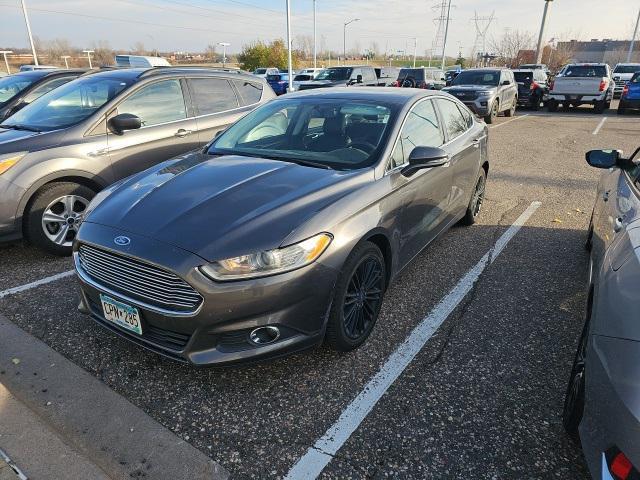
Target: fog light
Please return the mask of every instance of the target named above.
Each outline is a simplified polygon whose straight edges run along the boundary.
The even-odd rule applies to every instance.
[[[481,106],[487,106],[488,103],[486,101],[482,101],[480,102]]]
[[[252,343],[256,345],[264,345],[272,343],[276,341],[280,336],[280,332],[278,328],[274,326],[268,326],[264,327],[259,327],[255,329],[250,332],[249,338]]]

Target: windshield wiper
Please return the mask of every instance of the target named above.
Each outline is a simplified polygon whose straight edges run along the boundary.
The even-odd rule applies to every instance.
[[[19,130],[36,132],[40,133],[42,131],[38,129],[37,128],[24,125],[14,124],[0,124],[0,128]]]
[[[253,153],[238,151],[228,150],[230,151],[214,151],[209,154],[215,155],[219,154],[224,155],[234,155],[245,156],[255,158],[263,158],[272,160],[281,161],[318,168],[334,170],[331,166],[321,163],[308,160],[294,158],[260,153]]]

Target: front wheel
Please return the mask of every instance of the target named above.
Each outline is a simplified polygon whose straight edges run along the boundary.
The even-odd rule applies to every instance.
[[[35,195],[25,213],[26,218],[25,226],[26,236],[29,241],[39,248],[55,255],[66,256],[71,254],[72,245],[84,216],[86,209],[96,192],[85,186],[71,182],[55,182],[44,186]]]
[[[484,118],[485,123],[490,124],[492,124],[496,117],[498,116],[499,106],[497,101],[493,101],[495,102],[492,104],[490,112]]]
[[[557,112],[558,108],[558,103],[556,100],[552,99],[547,101],[547,108],[549,112]]]
[[[462,224],[469,226],[474,224],[479,216],[485,195],[486,185],[486,180],[487,176],[484,168],[481,168],[474,190],[474,192],[470,201],[464,217],[461,221]]]
[[[509,110],[505,111],[505,116],[508,117],[513,117],[515,114],[517,106],[517,99],[516,97],[513,101],[512,105]]]
[[[327,326],[326,341],[331,348],[338,351],[346,352],[357,348],[365,342],[373,329],[379,314],[386,285],[386,270],[384,258],[379,248],[371,242],[363,242],[352,251],[345,263],[335,288],[334,297]]]

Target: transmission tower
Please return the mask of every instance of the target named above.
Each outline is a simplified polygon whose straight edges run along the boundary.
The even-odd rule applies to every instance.
[[[489,16],[479,17],[477,11],[472,19],[474,22],[476,31],[476,35],[473,48],[471,54],[472,58],[476,65],[484,66],[484,58],[487,54],[486,45],[487,33],[491,25],[495,19],[495,11]]]
[[[434,19],[434,23],[437,24],[436,33],[432,45],[432,55],[442,55],[442,68],[444,68],[445,52],[449,24],[450,20],[451,0],[439,0],[432,8],[438,16]]]

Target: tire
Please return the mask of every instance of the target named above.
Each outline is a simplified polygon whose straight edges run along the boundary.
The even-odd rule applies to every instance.
[[[585,250],[589,252],[592,250],[593,246],[593,236],[594,232],[593,221],[593,213],[592,216],[587,234],[587,238],[584,245]]]
[[[342,352],[354,350],[364,343],[373,329],[377,320],[386,286],[386,268],[384,258],[379,248],[371,242],[363,242],[352,251],[345,263],[335,287],[333,301],[328,321],[325,340],[332,349]],[[369,284],[369,288],[360,288],[361,283]]]
[[[402,87],[409,88],[415,88],[417,84],[415,79],[412,77],[408,77],[404,79],[402,83]]]
[[[591,314],[591,299],[589,297],[585,322],[579,342],[566,391],[563,409],[563,425],[567,434],[571,437],[574,442],[579,443],[579,435],[578,428],[582,419],[584,411],[585,393],[585,363],[589,334],[589,326]]]
[[[624,102],[620,102],[618,106],[617,113],[619,115],[624,115],[626,112],[626,108],[623,103]]]
[[[487,176],[484,168],[481,168],[475,185],[473,194],[465,214],[460,223],[463,225],[470,226],[474,224],[480,214],[485,195],[486,183]]]
[[[49,253],[60,256],[67,256],[71,254],[73,240],[82,221],[84,212],[90,201],[96,195],[95,191],[85,186],[71,182],[55,182],[43,186],[30,201],[25,214],[25,233],[27,240],[37,247]],[[47,213],[47,218],[42,217]]]
[[[600,114],[604,113],[605,107],[605,102],[603,101],[599,101],[594,103],[594,111],[596,114]]]
[[[569,112],[571,108],[571,104],[568,102],[564,102],[562,106],[563,106],[563,111],[568,112]]]
[[[517,106],[517,98],[518,97],[514,98],[512,106],[507,110],[505,112],[505,116],[508,117],[513,117],[515,114]]]
[[[488,124],[492,124],[495,119],[498,115],[499,109],[498,101],[497,100],[492,104],[491,108],[490,113],[484,117],[484,121]]]
[[[547,101],[547,108],[549,112],[557,112],[558,108],[558,103],[556,100],[552,99]]]

